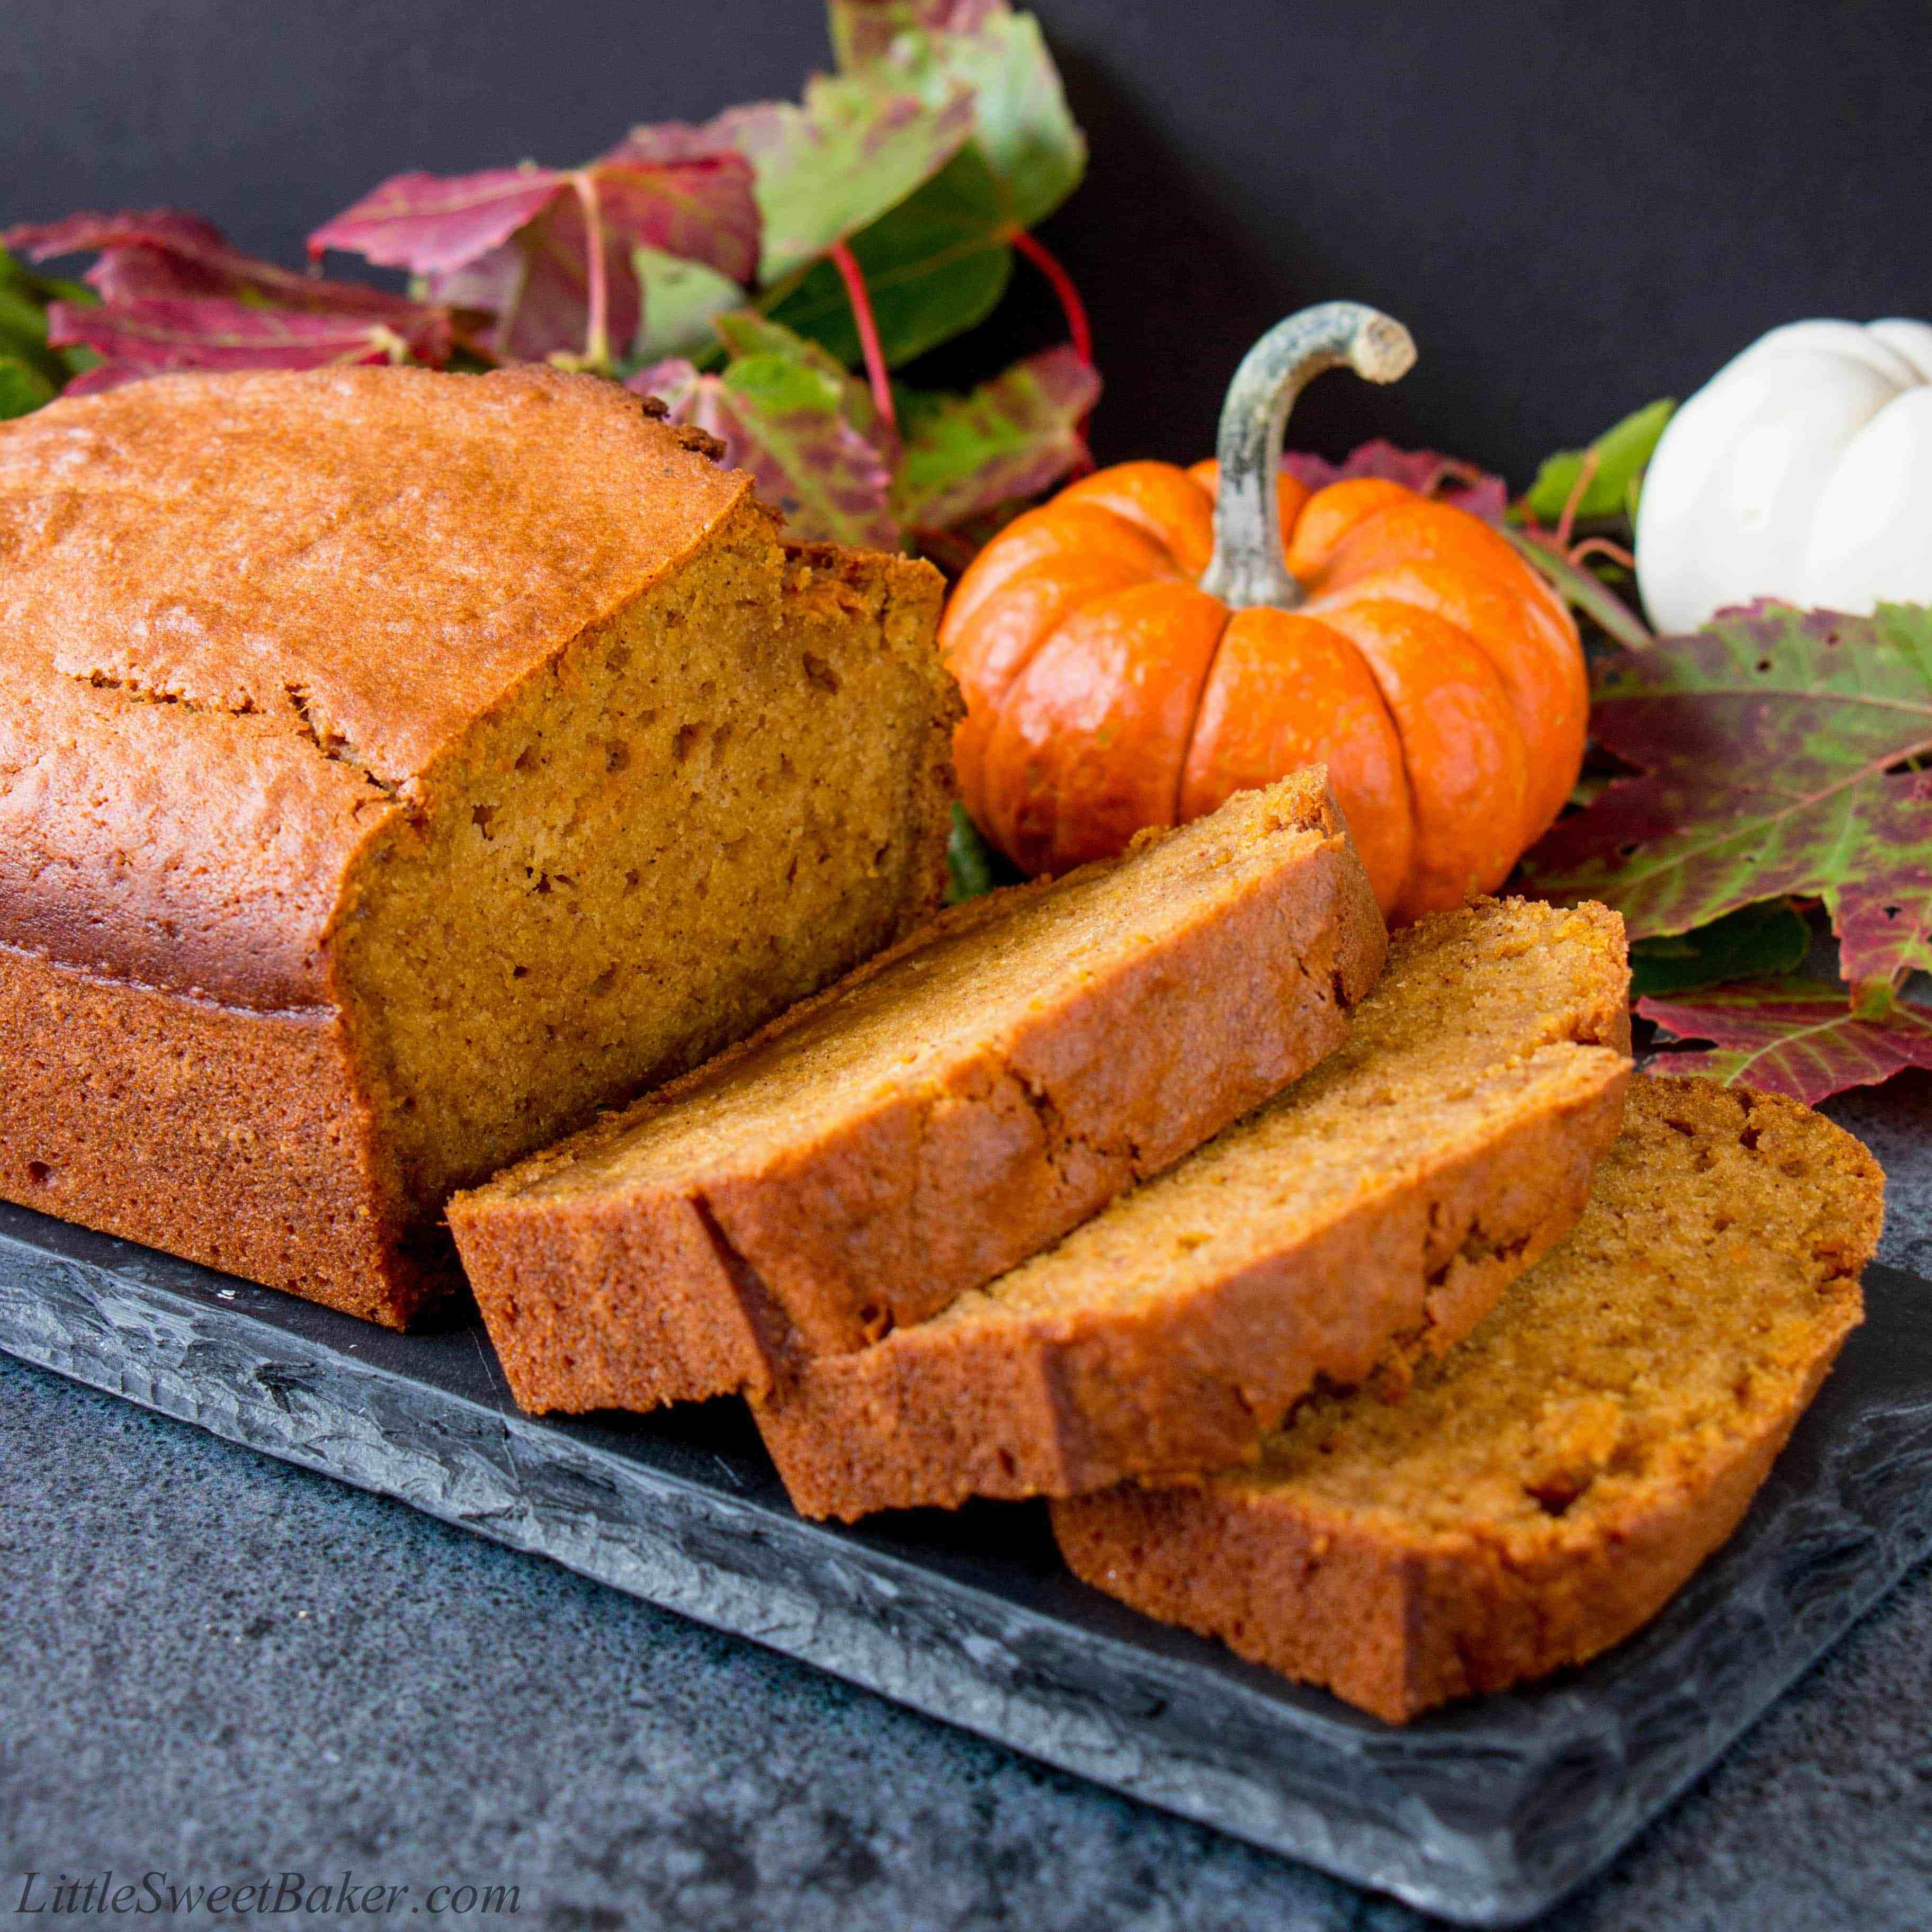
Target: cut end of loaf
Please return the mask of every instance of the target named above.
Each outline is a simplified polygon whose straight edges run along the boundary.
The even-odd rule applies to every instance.
[[[1264,1444],[1258,1462],[1184,1490],[1127,1486],[1055,1505],[1056,1534],[1082,1577],[1156,1616],[1222,1637],[1244,1656],[1334,1691],[1390,1721],[1587,1660],[1640,1628],[1733,1528],[1862,1311],[1857,1276],[1876,1247],[1882,1179],[1865,1149],[1793,1101],[1687,1079],[1640,1079],[1633,1085],[1624,1129],[1575,1230],[1454,1351],[1420,1366],[1395,1400],[1376,1387],[1316,1396]]]
[[[1318,772],[1250,795],[1115,860],[964,904],[701,1070],[451,1204],[451,1222],[518,1399],[534,1407],[578,1408],[767,1390],[792,1360],[856,1350],[925,1318],[1054,1240],[1131,1183],[1162,1169],[1334,1048],[1380,965],[1386,939],[1368,886]]]
[[[474,1183],[643,1084],[682,1071],[923,917],[936,898],[946,806],[943,737],[951,715],[929,640],[934,602],[922,571],[884,562],[852,580],[786,561],[754,512],[725,540],[578,642],[486,716],[426,782],[420,812],[392,823],[363,854],[334,936],[344,1000],[409,1214],[434,1214],[453,1186]]]

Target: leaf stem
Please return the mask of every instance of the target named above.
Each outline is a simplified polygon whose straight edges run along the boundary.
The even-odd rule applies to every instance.
[[[1580,464],[1578,472],[1560,514],[1555,532],[1556,544],[1568,554],[1570,550],[1574,523],[1580,506],[1594,477],[1600,460],[1599,452],[1593,447],[1586,451]]]
[[[896,434],[896,416],[890,382],[862,270],[846,241],[842,239],[832,246],[829,254],[844,285],[853,313],[874,403],[883,422]]]
[[[1592,572],[1571,560],[1548,536],[1502,526],[1498,532],[1549,580],[1565,600],[1586,613],[1618,642],[1632,651],[1642,651],[1654,642],[1654,637],[1628,605]]]
[[[1634,572],[1636,566],[1634,554],[1629,548],[1604,536],[1592,536],[1574,544],[1568,553],[1570,562],[1581,566],[1590,556],[1601,555],[1626,571]]]
[[[1034,265],[1048,282],[1063,308],[1072,346],[1082,360],[1091,367],[1094,361],[1090,325],[1084,302],[1070,275],[1054,256],[1032,233],[1022,230],[1012,237],[1012,245]]]
[[[1089,368],[1095,366],[1090,324],[1084,302],[1070,274],[1050,250],[1030,232],[1022,230],[1012,236],[1012,245],[1038,269],[1053,291],[1061,307],[1075,352]],[[1075,478],[1090,473],[1096,466],[1088,445],[1091,416],[1090,410],[1075,425],[1082,452],[1071,473]]]
[[[601,208],[596,186],[589,170],[579,170],[570,178],[584,209],[586,232],[588,316],[584,360],[588,368],[608,371],[611,362],[608,332],[608,296]]]

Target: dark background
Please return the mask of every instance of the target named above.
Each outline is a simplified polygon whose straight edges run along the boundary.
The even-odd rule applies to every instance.
[[[1384,306],[1412,326],[1423,359],[1396,392],[1330,378],[1304,404],[1293,440],[1334,455],[1370,434],[1447,448],[1526,479],[1537,459],[1661,393],[1684,394],[1766,326],[1805,315],[1932,314],[1932,195],[1924,164],[1932,16],[1927,0],[1722,0],[1577,7],[1554,1],[1040,0],[1042,15],[1093,149],[1089,182],[1044,230],[1088,296],[1109,391],[1095,426],[1100,457],[1208,452],[1220,388],[1249,340],[1304,302],[1346,295]],[[250,250],[296,262],[305,232],[392,171],[586,158],[638,120],[700,118],[731,102],[795,92],[808,68],[830,63],[820,8],[805,0],[106,0],[58,5],[4,0],[0,7],[0,220],[52,218],[77,208],[172,203],[206,212]],[[960,380],[1058,332],[1029,270],[982,341],[915,374]]]

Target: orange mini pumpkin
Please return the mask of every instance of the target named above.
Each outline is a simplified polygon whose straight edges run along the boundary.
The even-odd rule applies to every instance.
[[[968,704],[955,750],[965,806],[985,834],[1028,872],[1055,872],[1120,850],[1138,830],[1187,820],[1304,764],[1324,762],[1385,914],[1406,921],[1497,886],[1569,796],[1581,764],[1588,698],[1579,635],[1564,605],[1501,535],[1470,514],[1382,479],[1349,479],[1311,493],[1279,470],[1285,422],[1296,394],[1316,373],[1345,362],[1372,380],[1392,381],[1413,363],[1414,348],[1401,325],[1359,304],[1332,303],[1292,316],[1255,346],[1229,388],[1215,463],[1130,462],[1092,474],[1014,522],[976,558],[952,593],[940,638]]]

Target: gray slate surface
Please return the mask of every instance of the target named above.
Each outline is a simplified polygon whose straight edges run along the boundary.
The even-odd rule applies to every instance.
[[[554,1927],[1162,1928],[1391,1932],[1422,1922],[1408,1910],[1130,1803],[555,1568],[0,1358],[0,1910],[16,1906],[22,1873],[166,1870],[204,1885],[296,1868],[314,1880],[349,1866],[358,1882],[516,1884],[522,1922]],[[1546,1922],[1570,1932],[1690,1928],[1932,1928],[1932,1569],[1919,1571],[1608,1874]],[[1832,1109],[1875,1147],[1892,1178],[1886,1259],[1932,1273],[1932,1079],[1912,1076]]]

